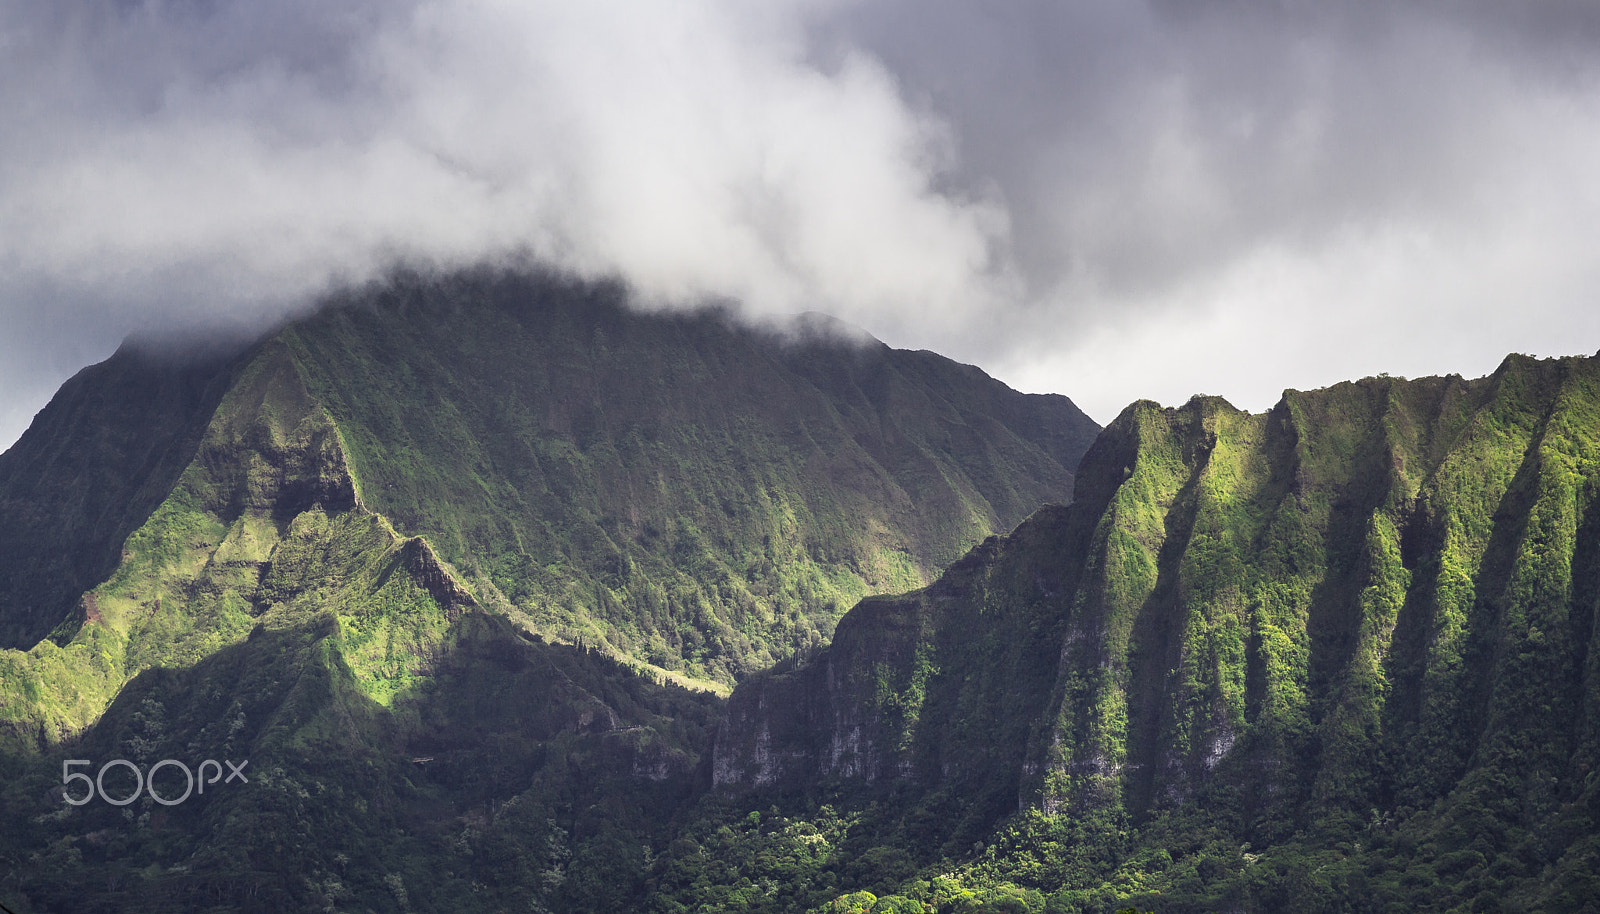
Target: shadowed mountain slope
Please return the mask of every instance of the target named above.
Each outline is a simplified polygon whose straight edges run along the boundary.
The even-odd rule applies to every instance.
[[[105,579],[117,565],[122,543],[163,502],[190,459],[226,387],[229,360],[221,358],[166,359],[126,346],[109,360],[81,371],[63,386],[18,442],[0,458],[0,646],[30,647],[62,622],[82,594]]]

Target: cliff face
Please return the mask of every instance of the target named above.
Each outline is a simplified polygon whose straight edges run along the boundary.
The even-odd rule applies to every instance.
[[[1575,834],[1591,833],[1600,715],[1600,500],[1600,358],[1537,361],[1513,356],[1488,378],[1370,379],[1313,392],[1290,392],[1266,415],[1247,415],[1216,399],[1198,398],[1178,410],[1137,402],[1106,429],[1080,465],[1074,504],[1041,512],[1010,536],[990,539],[923,592],[865,601],[840,622],[833,645],[802,667],[756,678],[736,689],[714,751],[716,781],[727,788],[888,780],[933,794],[986,794],[994,811],[1020,807],[1146,820],[1192,807],[1243,824],[1240,835],[1263,844],[1376,819],[1394,823],[1426,809],[1439,830],[1469,809],[1495,809],[1497,842],[1517,828],[1547,836],[1553,861]]]
[[[1049,505],[1008,537],[990,537],[925,590],[902,596],[869,598],[856,606],[838,625],[833,643],[808,662],[753,676],[734,691],[713,754],[713,780],[719,787],[800,787],[824,781],[855,780],[883,785],[908,782],[925,788],[950,787],[974,800],[980,796],[1014,809],[1018,778],[1025,765],[1030,737],[1048,703],[1061,626],[1056,622],[1056,599],[1074,585],[1055,555],[1062,541],[1072,536],[1073,510]]]

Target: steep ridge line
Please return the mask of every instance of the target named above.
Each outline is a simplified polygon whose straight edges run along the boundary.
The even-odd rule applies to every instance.
[[[1369,379],[1311,392],[1290,391],[1269,414],[1249,415],[1208,397],[1174,410],[1136,402],[1105,430],[1078,470],[1075,504],[1039,513],[1010,536],[989,541],[923,592],[863,602],[841,621],[834,643],[808,664],[754,678],[735,689],[714,750],[714,781],[725,790],[809,790],[855,782],[919,791],[923,809],[948,808],[954,798],[994,822],[1016,808],[1070,813],[1090,821],[1172,822],[1191,815],[1240,823],[1232,834],[1258,848],[1347,834],[1373,817],[1420,835],[1448,834],[1465,810],[1498,809],[1494,835],[1520,829],[1554,843],[1550,862],[1595,825],[1554,824],[1594,801],[1596,676],[1595,524],[1600,488],[1600,357],[1538,360],[1512,355],[1488,378]],[[828,747],[841,745],[861,763],[842,765]]]

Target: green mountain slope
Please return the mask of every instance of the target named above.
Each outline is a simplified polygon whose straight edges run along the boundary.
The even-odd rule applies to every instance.
[[[652,846],[664,846],[691,793],[697,757],[721,701],[712,695],[659,684],[595,652],[529,639],[500,618],[475,609],[446,610],[405,572],[403,556],[369,555],[378,574],[343,589],[337,611],[284,606],[268,611],[246,640],[216,651],[189,668],[148,670],[131,681],[91,729],[38,757],[0,756],[6,783],[0,802],[7,826],[0,838],[0,894],[19,912],[382,911],[617,910],[619,901],[643,895]],[[61,779],[65,759],[86,759],[91,777],[111,759],[127,759],[145,772],[164,759],[182,761],[204,781],[203,761],[242,767],[243,780],[216,781],[188,794],[186,777],[171,765],[150,777],[169,807],[143,793],[121,809],[102,800],[134,796],[138,786],[126,767],[113,768],[83,807],[63,803]],[[437,625],[440,636],[405,658],[416,678],[411,688],[383,703],[372,698],[372,628],[409,631]],[[411,616],[411,626],[349,613],[356,604],[381,602],[389,613]],[[81,781],[70,786],[74,798],[87,795]]]
[[[839,614],[863,595],[918,586],[984,536],[1014,526],[1041,503],[1069,499],[1072,471],[1098,428],[1064,398],[1020,395],[973,369],[933,355],[816,336],[788,339],[736,327],[717,314],[644,316],[625,311],[618,289],[566,287],[505,277],[462,277],[450,282],[401,287],[319,315],[283,333],[315,396],[339,425],[366,503],[409,533],[425,535],[486,600],[551,637],[600,643],[659,666],[725,682],[824,638]]]
[[[338,452],[365,504],[407,535],[424,535],[482,603],[554,638],[585,643],[720,684],[824,637],[844,608],[866,593],[914,587],[983,536],[1014,524],[1041,502],[1070,497],[1071,470],[1096,427],[1063,397],[1019,395],[975,370],[938,357],[808,332],[788,337],[741,328],[719,315],[643,315],[627,310],[620,290],[500,273],[405,281],[347,297],[233,359],[175,366],[130,347],[71,381],[0,464],[0,632],[16,648],[31,648],[53,630],[63,646],[90,611],[82,596],[118,572],[128,536],[218,544],[244,514],[267,512],[279,528],[320,494],[292,463]],[[257,531],[252,562],[267,563],[277,533]]]
[[[1513,357],[1489,378],[1372,379],[1286,396],[1263,416],[1201,397],[1176,410],[1136,402],[1087,446],[1081,418],[1065,399],[1020,396],[966,366],[802,329],[786,337],[739,327],[716,315],[637,315],[615,289],[475,273],[354,293],[237,355],[175,366],[129,349],[76,379],[0,464],[0,508],[9,513],[2,619],[18,646],[0,654],[0,900],[21,914],[73,911],[321,911],[983,912],[1600,911],[1600,360]],[[63,801],[63,764],[247,761],[247,782],[213,783],[178,805]],[[95,787],[118,798],[136,787],[125,766]],[[1065,493],[1007,535],[979,538]],[[739,682],[726,700],[685,680]],[[162,797],[183,792],[170,765],[158,777]]]
[[[1507,899],[1520,910],[1588,910],[1600,897],[1593,864],[1600,852],[1600,653],[1594,651],[1600,584],[1600,358],[1538,361],[1512,356],[1488,379],[1367,380],[1308,393],[1291,392],[1267,415],[1248,415],[1210,398],[1174,410],[1137,402],[1107,428],[1080,466],[1075,503],[1042,512],[1008,537],[988,541],[926,591],[866,600],[841,621],[833,644],[808,664],[754,678],[735,691],[713,756],[716,782],[734,790],[870,785],[902,796],[901,846],[935,865],[965,863],[975,883],[1009,879],[1048,893],[1066,910],[1132,898],[1163,910],[1362,910],[1440,908]],[[995,850],[973,858],[971,841],[998,841],[989,828],[1020,808]]]
[[[594,651],[543,642],[484,609],[424,538],[404,536],[360,502],[337,428],[311,397],[287,345],[272,340],[239,366],[211,424],[171,494],[125,543],[117,571],[81,599],[82,615],[61,640],[0,654],[0,712],[8,728],[0,752],[0,890],[14,911],[324,910],[480,910],[638,892],[643,861],[635,851],[688,796],[717,697],[662,684]],[[91,773],[117,758],[148,772],[169,758],[200,772],[203,761],[243,763],[246,779],[190,794],[177,768],[168,764],[158,788],[171,807],[143,793],[126,764],[95,780],[96,798],[80,807],[64,803],[61,777],[69,759],[88,759]],[[627,836],[632,857],[613,859],[617,834]],[[139,796],[121,808],[100,798]]]
[[[174,364],[129,348],[76,379],[5,458],[1,506],[14,533],[5,562],[5,629],[23,648],[0,650],[0,859],[7,904],[26,911],[608,909],[646,894],[654,854],[670,842],[707,770],[700,761],[721,699],[668,683],[681,674],[722,679],[821,638],[845,603],[876,589],[909,586],[991,530],[1070,490],[1070,467],[1095,429],[1065,398],[1020,395],[967,366],[803,329],[791,337],[740,328],[719,315],[639,315],[625,310],[619,290],[507,275],[468,275],[378,288],[338,301],[232,357]],[[198,763],[248,759],[251,780],[166,806],[144,793],[130,806],[65,804],[60,783],[66,760]],[[126,766],[110,769],[104,791],[124,797],[137,787]],[[168,764],[160,788],[170,798],[184,783]]]

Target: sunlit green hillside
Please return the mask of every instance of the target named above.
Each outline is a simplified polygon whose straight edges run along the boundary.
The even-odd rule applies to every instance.
[[[1600,358],[1538,361],[1513,355],[1489,378],[1371,379],[1307,393],[1290,391],[1271,412],[1254,416],[1207,397],[1175,410],[1137,402],[1107,427],[1080,467],[1074,504],[1041,512],[1010,536],[984,544],[927,590],[901,598],[868,598],[842,621],[833,644],[811,663],[753,679],[735,691],[714,759],[715,778],[727,788],[814,791],[842,783],[899,797],[888,846],[935,870],[958,869],[976,887],[1006,881],[1044,894],[1063,910],[1105,910],[1126,900],[1166,911],[1592,910],[1600,900],[1600,649]]]

